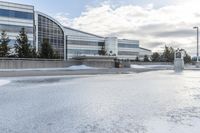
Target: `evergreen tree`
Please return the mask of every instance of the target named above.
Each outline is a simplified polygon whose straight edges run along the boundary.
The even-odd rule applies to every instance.
[[[163,53],[159,55],[160,54],[156,52],[152,54],[151,59],[153,62],[159,61],[162,62],[173,62],[174,60],[175,51],[173,47],[171,47],[165,46],[164,52]],[[188,55],[186,51],[184,49],[180,49],[180,51],[185,51],[185,55],[184,59],[185,63],[191,63],[192,60],[190,55]]]
[[[99,50],[99,55],[106,55],[107,52],[105,48],[105,45],[102,45],[100,52]]]
[[[49,39],[45,38],[44,37],[42,44],[41,45],[41,49],[40,56],[41,58],[52,59],[55,57],[54,54],[54,53],[53,49],[49,43]]]
[[[169,62],[173,62],[174,61],[174,57],[175,51],[173,47],[170,47],[169,49],[170,51]]]
[[[139,62],[140,61],[138,55],[135,60],[137,62]]]
[[[33,58],[37,58],[38,56],[38,55],[35,48],[32,48],[31,51],[31,57]]]
[[[149,62],[150,61],[147,55],[144,55],[144,62]]]
[[[165,60],[163,54],[161,54],[160,57],[160,62],[165,62]]]
[[[0,43],[0,57],[4,57],[8,56],[10,48],[9,48],[8,44],[10,41],[10,40],[5,31],[4,30],[1,34]]]
[[[17,37],[16,43],[15,46],[15,55],[16,53],[17,57],[22,58],[31,58],[33,57],[33,53],[35,53],[35,50],[34,50],[29,42],[28,37],[25,31],[25,28],[22,28],[18,36]]]
[[[188,52],[185,52],[184,62],[187,63],[191,63],[192,61],[191,56],[186,53]]]
[[[154,52],[151,56],[151,60],[154,62],[159,62],[160,60],[160,54],[158,52]]]
[[[169,47],[165,46],[165,48],[163,54],[163,60],[166,62],[170,62],[171,53]]]

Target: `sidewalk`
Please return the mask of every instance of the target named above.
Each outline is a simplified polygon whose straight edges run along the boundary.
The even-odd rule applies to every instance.
[[[28,69],[0,69],[0,77],[15,77],[40,76],[54,76],[73,75],[90,75],[107,74],[123,74],[138,73],[151,71],[168,70],[173,70],[173,67],[158,67],[154,68],[146,67],[142,68],[144,67],[139,68],[140,67],[136,68],[94,68],[78,69],[60,68],[46,68]],[[195,66],[185,66],[185,69],[183,70],[192,70],[196,71],[200,70],[200,68],[196,68]]]
[[[141,69],[125,68],[120,68],[102,69],[95,69],[79,70],[75,70],[59,69],[53,68],[51,69],[28,69],[10,70],[0,70],[0,77],[21,77],[38,76],[54,76],[71,75],[90,75],[107,74],[123,74],[138,73],[151,71],[166,70],[168,69],[147,69],[139,68]]]

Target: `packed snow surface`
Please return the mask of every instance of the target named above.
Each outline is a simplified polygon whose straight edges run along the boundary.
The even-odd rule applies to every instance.
[[[7,80],[0,80],[0,86],[2,86],[9,83],[11,81]]]
[[[200,129],[200,71],[186,71],[177,74],[172,71],[151,71],[153,72],[123,75],[108,75],[86,76],[73,76],[51,77],[40,77],[8,78],[11,82],[0,87],[0,132],[3,133],[199,133]]]
[[[163,69],[161,68],[166,69],[172,69],[173,67],[173,65],[131,65],[131,68],[152,68]]]
[[[92,69],[96,69],[98,68],[91,67],[84,65],[73,65],[75,66],[71,66],[65,69],[70,70],[83,70]]]

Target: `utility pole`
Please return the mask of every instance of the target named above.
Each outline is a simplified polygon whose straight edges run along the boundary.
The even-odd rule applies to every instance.
[[[195,26],[197,27],[192,27],[197,30],[197,64],[199,61],[199,27]]]

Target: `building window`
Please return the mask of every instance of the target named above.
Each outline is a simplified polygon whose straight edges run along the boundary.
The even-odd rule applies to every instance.
[[[78,56],[79,55],[98,55],[99,51],[100,50],[90,50],[76,49],[68,49],[68,53],[74,55]]]
[[[124,55],[131,56],[138,55],[138,52],[125,51],[120,51],[119,50],[118,55]]]
[[[102,46],[100,47],[104,46],[105,43],[104,42],[90,41],[76,40],[68,40],[67,43],[69,45],[75,45],[88,46],[98,46],[96,47],[100,46]]]
[[[33,34],[33,27],[24,26],[12,25],[0,24],[0,31],[13,32],[17,33],[20,32],[21,29],[24,28],[25,28],[26,33],[31,34]]]
[[[41,15],[38,15],[38,37],[39,43],[38,41],[39,50],[41,49],[41,45],[43,40],[46,39],[50,40],[49,41],[49,44],[51,44],[53,49],[55,53],[58,58],[63,59],[64,57],[64,33],[60,26],[53,21],[46,17]]]
[[[24,19],[28,19],[33,20],[33,13],[18,11],[4,9],[0,9],[0,16],[5,17],[15,18]]]
[[[118,43],[118,47],[123,48],[139,48],[139,44],[128,44],[122,43]]]

